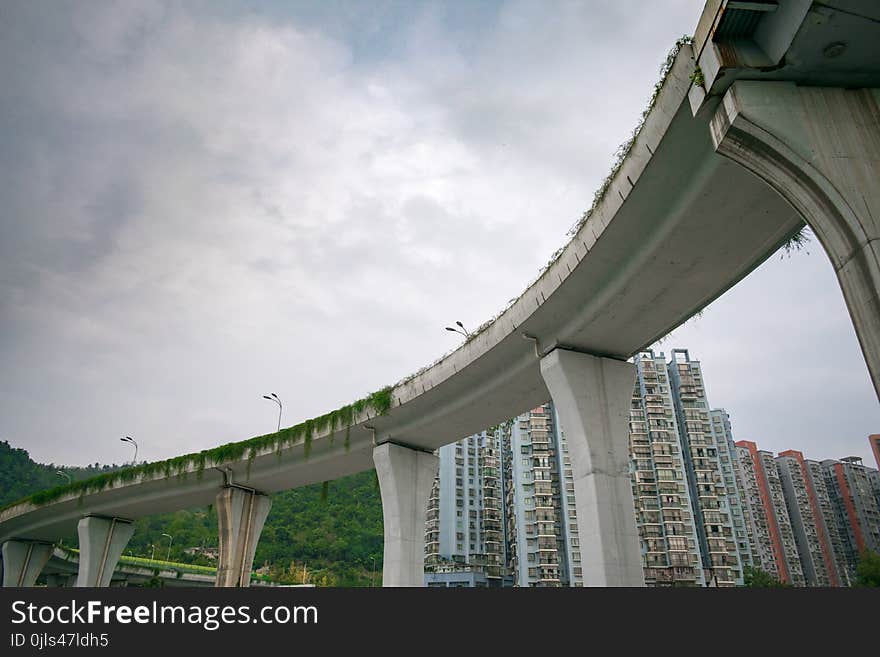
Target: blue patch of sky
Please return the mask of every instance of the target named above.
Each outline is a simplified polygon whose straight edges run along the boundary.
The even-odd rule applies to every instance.
[[[213,13],[230,19],[250,17],[267,20],[274,23],[288,23],[302,30],[315,30],[345,45],[351,51],[354,66],[373,64],[404,57],[408,50],[406,38],[410,27],[428,16],[455,43],[457,48],[465,57],[479,48],[483,34],[495,25],[504,3],[497,0],[472,0],[452,2],[441,2],[425,0],[378,0],[372,1],[332,0],[220,0],[207,5]]]

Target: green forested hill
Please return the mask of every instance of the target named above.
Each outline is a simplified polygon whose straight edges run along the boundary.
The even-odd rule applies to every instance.
[[[69,467],[52,464],[46,465],[34,463],[26,450],[12,447],[5,441],[0,441],[0,507],[15,501],[35,492],[66,484],[68,479],[56,472],[62,470],[68,474],[73,481],[86,479],[119,467],[115,465],[111,466],[101,466],[97,464],[87,467]]]
[[[331,482],[324,500],[319,485],[274,494],[272,507],[258,545],[253,568],[264,568],[274,579],[297,583],[303,581],[304,567],[309,582],[326,585],[349,586],[380,585],[383,547],[381,501],[374,471],[369,471]],[[206,557],[185,554],[189,547],[217,547],[217,518],[213,508],[200,508],[143,518],[137,521],[135,533],[126,549],[126,554],[164,559],[169,555],[172,560],[213,565]],[[26,450],[13,448],[6,442],[0,442],[0,506],[46,488],[50,488],[64,482],[55,472],[62,468],[75,480],[93,476],[118,466],[97,466],[86,468],[71,468],[33,463]],[[64,537],[64,544],[75,545],[75,536]],[[172,540],[162,534],[172,535]]]

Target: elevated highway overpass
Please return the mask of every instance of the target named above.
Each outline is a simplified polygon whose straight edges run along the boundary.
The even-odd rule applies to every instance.
[[[758,2],[708,0],[692,39],[680,44],[636,136],[567,245],[541,275],[512,305],[442,360],[364,402],[281,432],[209,451],[19,503],[0,512],[0,533],[6,571],[17,573],[39,566],[21,556],[30,546],[78,531],[87,567],[80,567],[80,585],[98,585],[126,546],[133,518],[214,503],[220,518],[221,557],[217,585],[248,585],[254,548],[270,505],[267,494],[377,468],[385,518],[385,585],[422,585],[424,509],[438,463],[433,450],[554,399],[571,453],[585,585],[641,585],[643,580],[630,486],[627,449],[629,408],[635,373],[627,359],[674,329],[742,279],[808,224],[832,260],[876,390],[880,391],[880,256],[877,239],[880,228],[880,69],[880,5],[870,0],[785,0]]]
[[[196,567],[186,564],[138,559],[132,559],[122,555],[117,563],[108,586],[139,586],[156,584],[169,587],[215,587],[216,573],[210,568]],[[59,547],[53,547],[50,557],[42,571],[48,586],[64,587],[76,582],[79,570],[79,553]],[[262,581],[253,581],[252,585],[263,585]]]

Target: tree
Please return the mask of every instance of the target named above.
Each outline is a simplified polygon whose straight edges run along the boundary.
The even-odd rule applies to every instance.
[[[744,586],[749,587],[774,588],[788,586],[775,578],[770,574],[759,568],[746,565],[743,570],[744,578]]]
[[[857,576],[857,586],[870,587],[880,587],[880,554],[870,550],[864,550],[861,554],[856,570]]]

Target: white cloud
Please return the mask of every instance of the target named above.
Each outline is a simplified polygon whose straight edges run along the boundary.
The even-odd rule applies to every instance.
[[[260,396],[274,390],[285,400],[285,423],[319,414],[415,371],[455,344],[443,327],[456,319],[475,327],[520,292],[565,237],[609,167],[611,154],[635,124],[657,77],[657,68],[676,37],[693,29],[703,2],[694,0],[631,13],[618,4],[559,3],[553,13],[534,3],[507,3],[467,24],[460,6],[418,5],[306,17],[218,11],[212,3],[77,3],[49,15],[17,6],[0,41],[0,72],[10,91],[0,103],[0,131],[12,137],[0,164],[0,191],[10,211],[2,222],[0,312],[3,316],[0,434],[46,462],[122,461],[117,437],[137,434],[145,458],[160,458],[262,433],[274,427],[274,412]],[[729,405],[736,428],[761,425],[741,390],[742,322],[690,345],[706,365],[715,405]],[[876,419],[875,406],[861,400],[857,416]],[[727,340],[728,352],[710,346]]]

